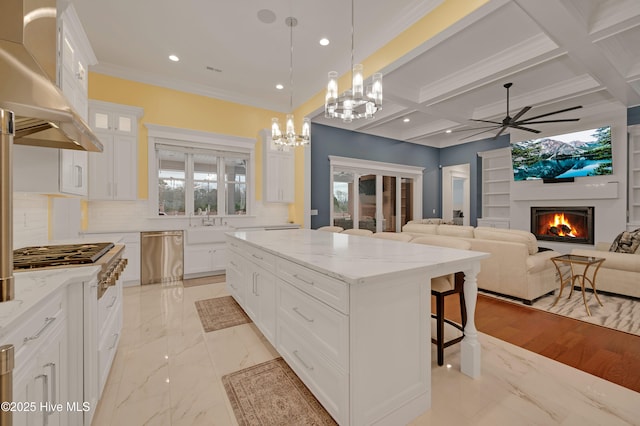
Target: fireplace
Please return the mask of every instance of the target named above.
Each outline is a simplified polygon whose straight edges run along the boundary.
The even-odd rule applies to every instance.
[[[594,244],[594,207],[531,207],[531,232],[540,240],[581,244]]]

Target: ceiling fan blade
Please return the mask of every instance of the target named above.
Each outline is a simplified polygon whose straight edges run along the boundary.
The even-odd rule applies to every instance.
[[[500,130],[493,138],[493,140],[495,140],[506,130],[507,126],[503,126]]]
[[[540,118],[552,115],[570,111],[582,108],[582,106],[574,106],[576,107],[572,107],[544,114],[528,118],[526,121],[534,120]]]
[[[488,120],[472,119],[469,120],[477,122],[491,123],[502,126],[504,124],[501,122],[492,121]]]
[[[485,129],[496,129],[502,126],[503,125],[492,125],[490,126],[485,126],[470,128],[464,129],[460,129],[452,130],[452,134],[454,132],[471,131]]]
[[[565,119],[551,120],[535,121],[523,120],[513,124],[519,125],[538,124],[547,123],[568,122],[573,122],[581,120],[579,118],[575,118],[573,119]]]
[[[487,133],[493,131],[493,129],[489,129],[491,130],[486,130],[470,135],[460,139],[458,140],[464,140],[472,137],[483,133]]]
[[[510,127],[535,133],[541,133],[541,131],[525,127],[524,127],[517,125],[512,125],[508,126]]]
[[[511,122],[515,122],[522,116],[532,108],[530,106],[526,106],[512,118]]]

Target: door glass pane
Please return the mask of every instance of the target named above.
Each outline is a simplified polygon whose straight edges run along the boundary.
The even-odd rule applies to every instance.
[[[193,171],[194,193],[194,213],[198,215],[207,213],[215,215],[218,215],[217,196],[217,190],[218,178],[217,165],[218,157],[213,155],[205,154],[193,154],[194,167]]]
[[[158,209],[160,215],[185,215],[185,164],[186,154],[167,150],[157,150],[158,166],[158,183],[159,205]]]
[[[383,204],[382,208],[383,218],[382,230],[386,232],[396,232],[396,177],[390,176],[383,176],[383,192],[382,196]]]
[[[413,179],[407,178],[403,178],[401,182],[401,226],[403,226],[408,222],[413,219],[413,201],[412,197],[413,193],[413,186],[414,184]]]
[[[94,127],[97,129],[101,129],[108,130],[109,128],[109,115],[105,113],[96,112],[94,115]]]
[[[118,119],[118,130],[122,132],[131,132],[132,130],[132,121],[130,117],[119,116]]]
[[[349,229],[353,228],[354,189],[354,177],[353,173],[336,171],[333,177],[333,226],[339,226],[345,229]]]
[[[376,175],[366,175],[359,178],[359,206],[358,227],[361,229],[368,229],[374,232],[376,231],[376,225],[375,221],[376,213]]]
[[[225,170],[226,200],[226,210],[225,214],[230,215],[242,215],[246,214],[247,192],[247,160],[238,158],[225,158]]]

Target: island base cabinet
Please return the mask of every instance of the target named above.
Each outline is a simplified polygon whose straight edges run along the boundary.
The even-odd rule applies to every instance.
[[[295,332],[293,328],[288,327],[285,322],[279,321],[277,330],[278,340],[277,349],[292,369],[312,392],[324,407],[339,424],[344,425],[348,424],[348,412],[349,402],[348,398],[349,380],[348,375],[334,364],[323,358],[307,341],[306,337]]]

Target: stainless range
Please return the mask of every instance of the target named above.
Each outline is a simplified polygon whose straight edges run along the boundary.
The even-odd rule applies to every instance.
[[[98,300],[105,293],[109,286],[114,285],[127,264],[127,260],[122,257],[125,246],[108,242],[94,243],[37,246],[21,248],[13,251],[14,270],[28,270],[48,268],[57,268],[88,265],[92,264],[101,266],[101,270],[98,275]]]

